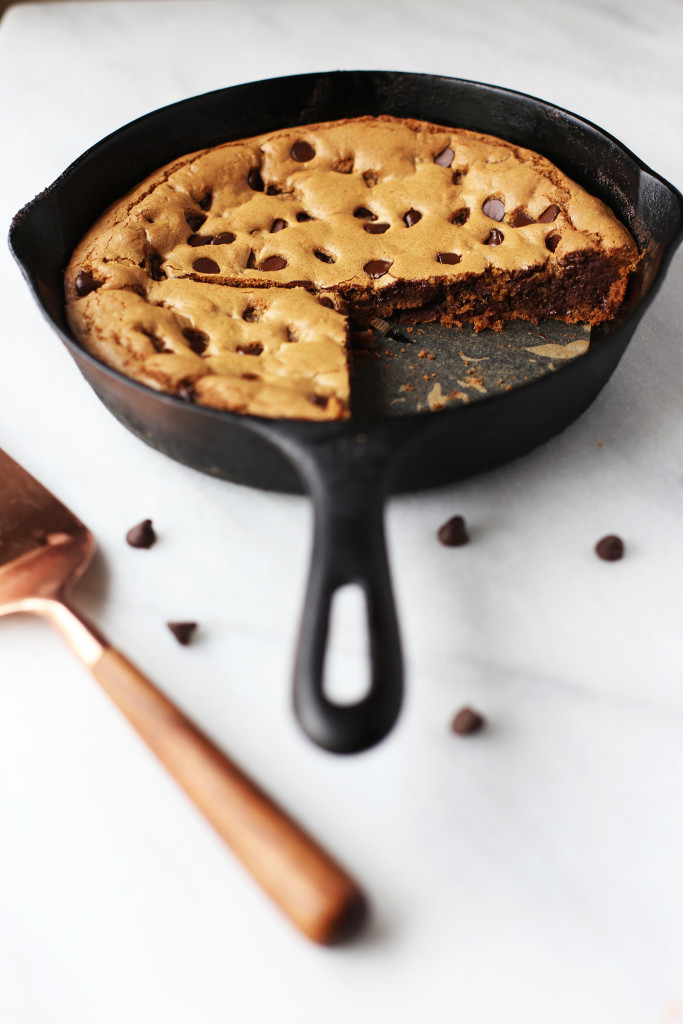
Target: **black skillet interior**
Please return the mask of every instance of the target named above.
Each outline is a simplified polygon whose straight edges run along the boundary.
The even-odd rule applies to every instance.
[[[79,158],[58,180],[15,217],[9,242],[43,311],[104,403],[133,432],[165,453],[203,471],[254,486],[283,490],[309,490],[317,507],[314,549],[295,674],[295,707],[306,732],[322,746],[342,753],[365,749],[387,734],[399,712],[402,686],[401,650],[383,537],[382,504],[386,490],[413,490],[450,482],[524,454],[565,427],[589,405],[614,370],[644,310],[653,297],[681,235],[682,197],[610,136],[583,119],[537,99],[497,87],[437,76],[373,71],[318,73],[236,86],[161,108],[112,134]],[[629,227],[645,256],[617,319],[592,331],[587,353],[585,329],[555,324],[507,328],[504,337],[425,325],[411,331],[393,324],[373,353],[355,359],[356,401],[351,422],[324,424],[259,419],[204,409],[150,391],[98,363],[71,340],[64,316],[61,273],[77,241],[104,208],[157,167],[188,151],[286,126],[382,112],[490,133],[543,153],[579,183],[604,200]],[[323,672],[329,612],[334,591],[344,583],[359,583],[366,595],[371,646],[371,680],[368,695],[356,705],[339,708],[324,695]]]

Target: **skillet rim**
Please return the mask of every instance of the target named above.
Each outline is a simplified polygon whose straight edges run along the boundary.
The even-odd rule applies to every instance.
[[[56,322],[46,308],[36,285],[31,262],[19,254],[16,239],[37,209],[57,196],[87,160],[125,133],[160,115],[188,108],[200,101],[238,90],[308,79],[312,85],[325,79],[359,75],[387,81],[393,79],[422,80],[423,84],[441,82],[482,91],[488,96],[498,96],[521,101],[560,119],[595,133],[614,147],[637,168],[639,186],[644,176],[657,182],[678,206],[678,222],[667,241],[660,244],[659,260],[652,280],[647,289],[626,312],[622,306],[616,318],[597,326],[597,346],[591,345],[586,353],[553,371],[551,378],[568,371],[577,363],[584,365],[609,343],[626,345],[662,284],[671,261],[683,238],[683,194],[670,182],[656,172],[616,137],[589,119],[554,103],[523,91],[470,79],[420,72],[365,69],[325,70],[242,82],[189,97],[155,108],[122,125],[90,146],[67,166],[54,181],[21,208],[11,220],[8,237],[9,247],[41,312],[77,362],[82,360],[93,369],[129,386],[148,397],[152,396],[173,408],[180,406],[208,417],[243,425],[251,424],[260,432],[276,426],[322,438],[388,423],[419,424],[431,420],[433,411],[446,418],[463,417],[484,403],[487,407],[510,396],[510,392],[496,392],[469,404],[403,414],[399,417],[386,416],[352,417],[344,420],[314,421],[289,417],[264,417],[188,403],[177,397],[149,387],[102,362],[84,348]],[[529,391],[545,384],[550,378],[545,376],[513,386],[512,392]],[[596,331],[594,327],[590,335],[593,341]],[[635,225],[627,224],[632,233]],[[301,124],[317,122],[302,120]],[[235,138],[248,137],[238,133]],[[637,196],[629,197],[635,203]]]

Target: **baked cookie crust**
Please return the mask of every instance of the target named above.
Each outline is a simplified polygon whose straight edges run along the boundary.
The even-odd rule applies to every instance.
[[[639,255],[633,238],[611,211],[540,155],[491,136],[383,115],[295,127],[189,154],[158,170],[105,212],[79,243],[65,272],[66,315],[77,339],[100,360],[151,387],[213,407],[264,416],[335,420],[349,415],[348,313],[362,324],[390,316],[413,322],[432,320],[500,328],[506,320],[554,318],[593,325],[614,316]]]

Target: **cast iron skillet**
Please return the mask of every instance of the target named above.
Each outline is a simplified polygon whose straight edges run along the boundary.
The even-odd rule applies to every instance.
[[[232,87],[177,103],[142,117],[103,140],[73,163],[58,180],[15,216],[9,242],[38,303],[104,404],[136,435],[177,460],[220,477],[266,489],[310,492],[315,508],[314,547],[295,670],[294,703],[299,722],[314,741],[333,752],[356,752],[372,746],[388,733],[398,715],[402,693],[402,657],[383,534],[383,500],[387,493],[442,485],[495,466],[527,452],[570,424],[592,402],[615,368],[647,306],[651,302],[681,236],[683,197],[613,138],[578,116],[532,97],[496,87],[438,76],[372,71],[307,74]],[[62,272],[77,241],[104,208],[157,167],[182,154],[228,140],[255,135],[286,126],[382,112],[490,133],[543,153],[579,183],[604,200],[629,227],[645,256],[617,319],[592,331],[589,351],[550,373],[547,358],[529,362],[528,341],[517,345],[526,363],[493,375],[511,383],[489,386],[479,401],[459,402],[429,414],[404,401],[407,392],[383,388],[376,363],[363,388],[370,400],[345,423],[316,423],[247,417],[203,408],[151,391],[97,362],[72,340],[64,317]],[[351,707],[330,702],[322,685],[330,608],[334,591],[345,583],[358,583],[365,592],[371,651],[371,679],[368,694]],[[460,349],[461,337],[450,344],[441,327],[427,327],[419,338],[404,331],[393,337],[393,358],[405,356],[395,379],[416,369],[416,348],[423,346],[440,355]],[[443,381],[447,389],[453,382],[453,368]],[[430,376],[439,360],[426,364]],[[470,333],[465,348],[477,341]]]

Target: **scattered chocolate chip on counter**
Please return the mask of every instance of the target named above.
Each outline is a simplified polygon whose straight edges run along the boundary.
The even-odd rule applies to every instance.
[[[464,707],[457,712],[452,721],[451,728],[454,733],[464,736],[473,734],[481,730],[485,723],[484,717],[474,710],[468,707]]]
[[[437,533],[438,540],[445,546],[461,546],[469,542],[469,536],[466,529],[464,518],[458,515],[453,517],[444,523],[439,529]]]
[[[620,537],[613,535],[608,535],[599,540],[595,547],[596,554],[603,560],[614,561],[621,559],[624,554],[624,544]]]
[[[146,519],[132,527],[126,534],[126,539],[129,545],[136,548],[149,549],[155,542],[157,538],[150,519]]]
[[[197,622],[168,622],[167,625],[180,644],[185,646],[189,644],[197,626]]]

